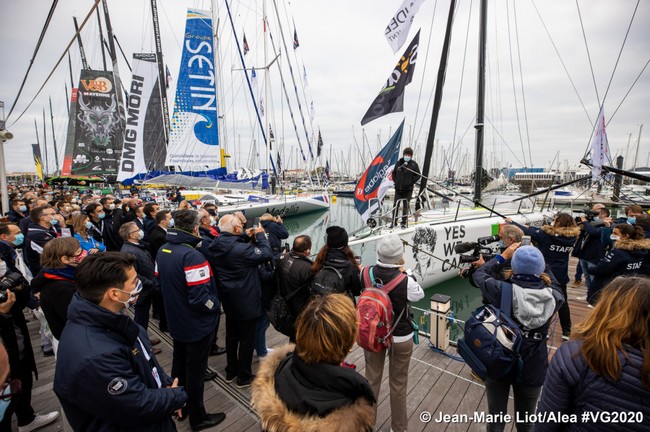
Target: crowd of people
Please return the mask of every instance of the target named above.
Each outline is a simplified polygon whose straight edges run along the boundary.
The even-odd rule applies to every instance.
[[[9,431],[15,415],[19,432],[30,432],[57,420],[59,412],[36,414],[31,404],[31,390],[38,371],[24,312],[29,307],[39,321],[42,355],[56,358],[53,390],[61,404],[66,423],[75,431],[115,430],[176,431],[176,421],[187,420],[193,431],[211,428],[225,421],[225,412],[208,413],[204,404],[205,382],[216,375],[208,371],[209,356],[226,354],[225,381],[240,389],[252,387],[251,400],[264,431],[374,430],[385,361],[387,360],[391,431],[400,432],[408,430],[407,394],[409,366],[417,334],[409,304],[423,299],[425,293],[405,267],[404,244],[396,234],[383,237],[376,243],[376,263],[363,265],[348,244],[348,234],[342,226],[327,227],[325,246],[314,252],[308,235],[296,235],[290,248],[282,247],[289,234],[281,218],[268,214],[250,221],[241,213],[219,215],[217,206],[211,203],[197,209],[185,200],[173,211],[138,199],[26,188],[10,190],[10,210],[0,225],[0,268],[5,298],[0,303],[0,376],[1,381],[0,432]],[[469,280],[480,289],[484,303],[499,306],[504,287],[513,292],[513,316],[524,332],[520,365],[504,378],[484,380],[490,414],[506,413],[511,387],[514,393],[515,409],[522,419],[531,413],[552,411],[573,414],[591,410],[638,410],[650,421],[650,216],[637,206],[627,207],[625,219],[612,220],[604,206],[596,205],[592,217],[577,219],[559,212],[548,226],[530,227],[506,219],[499,229],[502,250],[494,259],[476,261]],[[379,350],[364,346],[365,375],[344,360],[360,336],[364,318],[355,306],[366,288],[387,288],[385,294],[391,314],[390,331]],[[573,326],[568,305],[569,257],[578,257],[587,282],[587,299],[593,308],[586,320]],[[292,323],[287,344],[273,349],[265,346],[271,303],[277,294],[284,299]],[[172,338],[172,365],[169,376],[155,358],[164,348],[146,332],[155,323]],[[554,317],[558,315],[565,341],[548,365],[547,336]],[[562,425],[517,422],[517,430],[557,430]],[[503,430],[505,422],[490,421],[487,431]],[[216,339],[220,324],[225,326],[225,342]],[[253,367],[254,354],[262,361],[256,374]],[[527,234],[535,245],[520,246]],[[584,430],[602,430],[585,422]]]

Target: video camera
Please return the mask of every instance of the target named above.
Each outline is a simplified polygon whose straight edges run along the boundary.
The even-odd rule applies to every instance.
[[[600,216],[600,212],[598,211],[594,211],[590,209],[586,209],[580,212],[585,214],[585,216],[586,222],[593,223],[595,218],[596,217]],[[579,225],[583,223],[582,216],[579,216],[574,218],[575,221],[577,225]]]
[[[18,272],[10,272],[0,279],[0,304],[6,302],[8,298],[7,291],[19,285],[22,278],[22,274]]]
[[[479,260],[483,254],[484,261],[488,261],[496,256],[495,250],[487,245],[496,242],[500,241],[500,237],[497,234],[492,236],[479,237],[476,242],[466,242],[458,243],[454,248],[456,253],[460,254],[459,259],[460,264],[473,262]]]

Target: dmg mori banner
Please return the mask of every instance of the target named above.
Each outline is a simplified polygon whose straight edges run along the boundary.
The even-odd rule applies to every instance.
[[[118,107],[113,80],[113,74],[109,71],[82,70],[77,95],[75,132],[74,134],[71,171],[73,175],[86,175],[90,174],[103,175],[116,175],[118,171],[118,162],[122,146],[122,133],[120,129]]]
[[[127,105],[126,125],[118,181],[124,181],[137,175],[163,169],[166,155],[166,148],[158,69],[155,53],[134,53],[133,58],[132,78]]]

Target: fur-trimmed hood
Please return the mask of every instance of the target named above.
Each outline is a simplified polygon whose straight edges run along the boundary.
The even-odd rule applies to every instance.
[[[266,357],[260,367],[253,385],[251,403],[259,415],[263,431],[269,432],[306,432],[337,431],[346,432],[371,431],[374,424],[374,408],[363,396],[351,405],[340,407],[323,417],[312,415],[304,415],[290,411],[286,405],[280,398],[275,388],[275,377],[278,368],[287,355],[295,349],[295,345],[289,344],[277,349]]]
[[[552,236],[575,237],[580,236],[580,228],[576,226],[577,227],[558,227],[550,225],[544,225],[541,229],[547,234]]]
[[[646,238],[636,240],[628,239],[623,239],[619,240],[614,243],[614,247],[620,249],[629,251],[638,250],[650,250],[650,239]]]

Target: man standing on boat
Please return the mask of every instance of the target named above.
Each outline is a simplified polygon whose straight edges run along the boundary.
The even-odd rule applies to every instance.
[[[403,157],[397,162],[393,171],[393,177],[395,188],[395,196],[393,210],[393,218],[391,227],[397,225],[400,204],[403,207],[403,215],[401,221],[401,227],[405,229],[407,222],[407,218],[410,211],[409,203],[412,197],[414,186],[421,176],[418,164],[412,159],[413,153],[412,148],[408,147],[403,150]]]

